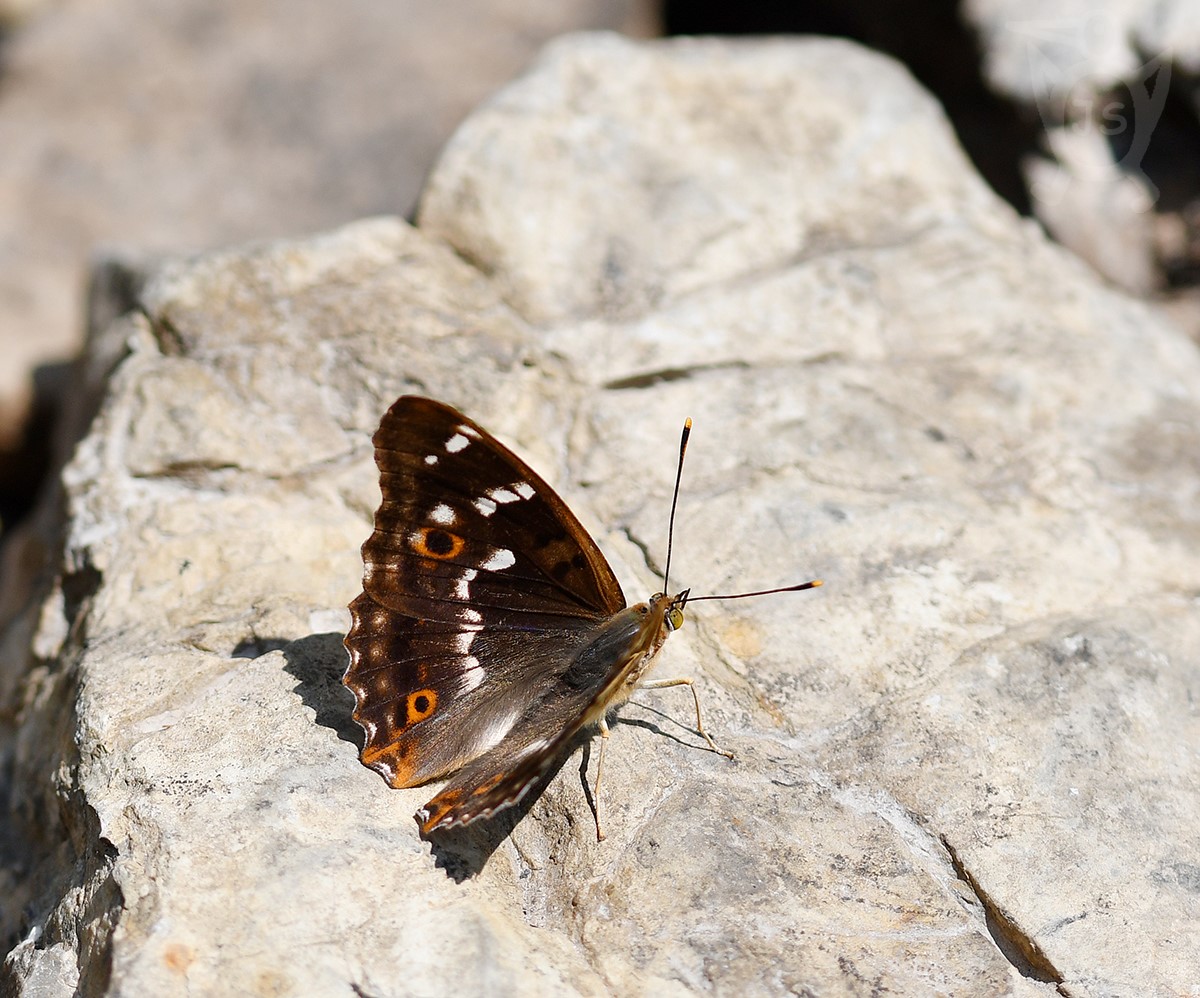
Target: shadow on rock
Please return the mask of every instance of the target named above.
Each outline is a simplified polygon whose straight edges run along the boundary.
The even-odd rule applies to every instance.
[[[314,711],[316,723],[334,731],[340,739],[351,743],[360,749],[363,743],[363,732],[353,720],[354,697],[342,684],[342,676],[346,668],[347,654],[342,643],[343,634],[335,632],[309,635],[296,640],[275,645],[282,650],[286,661],[285,671],[299,681],[294,691],[301,697],[303,703]],[[259,639],[259,643],[271,644],[270,639]]]
[[[424,838],[430,843],[437,867],[444,870],[449,877],[459,883],[480,873],[496,849],[525,817],[576,749],[582,744],[584,748],[581,770],[581,778],[586,769],[590,755],[590,737],[580,736],[537,782],[518,804],[503,810],[490,819],[481,819],[464,826],[435,831]],[[583,777],[584,789],[590,806],[594,806],[588,781]]]

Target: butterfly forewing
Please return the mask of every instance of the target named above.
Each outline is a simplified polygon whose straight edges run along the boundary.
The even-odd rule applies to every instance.
[[[351,604],[352,626],[345,642],[352,658],[344,680],[356,697],[355,718],[367,733],[361,759],[395,786],[410,786],[446,774],[487,753],[505,737],[532,744],[531,717],[558,730],[575,727],[588,702],[585,690],[568,701],[552,695],[576,652],[605,620],[625,606],[621,590],[602,554],[564,503],[527,465],[458,411],[431,400],[404,396],[390,408],[374,438],[383,496],[372,535],[364,545],[364,592]],[[511,789],[501,786],[499,796],[511,796]]]
[[[626,605],[621,589],[601,552],[563,501],[532,469],[475,423],[448,406],[426,399],[404,396],[385,415],[374,438],[383,496],[374,532],[363,548],[366,573],[363,588],[382,604],[412,615],[456,619],[462,603],[548,615],[606,617]]]

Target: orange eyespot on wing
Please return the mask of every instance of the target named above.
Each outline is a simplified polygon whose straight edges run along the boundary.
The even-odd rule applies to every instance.
[[[408,538],[410,547],[420,556],[439,560],[451,560],[461,553],[465,545],[463,538],[442,528],[426,526],[414,531]]]
[[[407,699],[407,723],[410,725],[426,719],[436,710],[438,700],[436,692],[431,689],[424,689],[408,694]]]
[[[410,693],[394,701],[391,711],[376,711],[368,718],[356,711],[355,717],[368,733],[368,738],[359,756],[363,763],[381,773],[393,787],[406,787],[430,778],[423,774],[418,734],[410,731],[413,726],[433,715],[438,708],[439,698],[435,689],[425,688]]]

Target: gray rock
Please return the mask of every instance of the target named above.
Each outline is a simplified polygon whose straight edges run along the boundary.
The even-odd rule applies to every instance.
[[[968,167],[936,105],[891,61],[839,41],[631,43],[605,35],[556,42],[530,74],[475,112],[448,146],[424,193],[418,227],[378,218],[309,240],[229,252],[162,268],[141,294],[142,310],[107,331],[129,343],[99,416],[68,469],[64,572],[32,624],[33,663],[21,687],[15,827],[38,839],[39,886],[5,926],[22,937],[4,965],[14,992],[130,994],[745,994],[1168,995],[1195,989],[1200,800],[1196,787],[1200,564],[1200,361],[1187,339],[1158,314],[1106,286],[996,199]],[[605,766],[609,840],[597,845],[573,758],[517,823],[502,819],[431,851],[410,819],[432,790],[391,791],[357,761],[340,645],[377,494],[369,438],[384,407],[408,390],[454,401],[516,448],[557,487],[601,543],[631,597],[658,585],[679,422],[695,417],[672,576],[703,594],[825,577],[818,593],[696,605],[656,672],[697,675],[711,731],[738,754],[733,763],[704,751],[678,690],[640,694],[615,726]]]

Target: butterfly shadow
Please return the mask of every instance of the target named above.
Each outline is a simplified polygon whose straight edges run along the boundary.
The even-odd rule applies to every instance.
[[[314,711],[316,723],[334,731],[340,739],[351,743],[360,751],[364,740],[362,729],[353,721],[354,697],[342,684],[342,676],[346,668],[347,656],[343,643],[343,634],[336,632],[327,632],[278,643],[287,663],[283,670],[298,681],[295,691],[305,705]]]
[[[517,804],[506,808],[490,818],[484,818],[454,828],[437,830],[422,837],[430,844],[437,868],[444,870],[447,876],[459,883],[476,876],[481,872],[495,851],[525,817],[578,748],[583,746],[583,759],[581,775],[585,773],[590,753],[591,737],[581,736],[571,743],[568,749],[548,769]],[[592,805],[591,791],[584,776],[583,781],[588,803]]]
[[[430,846],[437,867],[456,883],[461,883],[480,874],[494,852],[511,833],[532,806],[537,794],[531,794],[518,805],[501,812],[490,819],[480,819],[468,825],[435,831],[423,836]]]
[[[692,726],[684,723],[668,713],[644,702],[631,701],[622,707],[622,713],[612,721],[614,726],[626,726],[643,729],[686,748],[706,752],[713,751],[708,746],[695,740],[697,730]],[[662,721],[657,721],[640,717],[628,717],[624,712],[633,709],[644,711],[657,716]],[[690,737],[684,738],[659,724],[663,723],[685,733]]]
[[[354,697],[341,681],[348,661],[341,632],[328,632],[291,640],[257,637],[251,646],[243,642],[232,654],[239,657],[254,657],[272,650],[282,650],[286,663],[284,671],[297,680],[295,691],[306,706],[313,710],[316,723],[330,729],[361,752],[364,738],[363,730],[353,721]],[[525,816],[577,747],[577,742],[533,787],[520,802],[489,819],[482,819],[468,825],[434,832],[425,837],[429,843],[437,866],[458,884],[481,873],[495,851]]]

